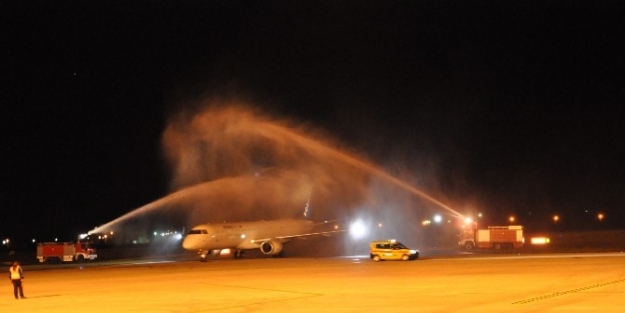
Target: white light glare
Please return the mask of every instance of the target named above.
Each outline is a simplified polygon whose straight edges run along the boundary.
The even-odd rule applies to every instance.
[[[355,239],[359,239],[363,238],[366,234],[366,227],[362,221],[354,221],[350,226],[350,235]]]
[[[440,215],[435,215],[434,218],[434,222],[437,223],[441,223],[442,221],[442,216]]]

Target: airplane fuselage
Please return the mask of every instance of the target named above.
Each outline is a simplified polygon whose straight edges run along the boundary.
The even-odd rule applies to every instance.
[[[267,250],[262,252],[270,255],[281,251],[281,244],[300,234],[305,234],[311,231],[313,227],[313,222],[305,220],[287,219],[284,220],[279,220],[216,224],[204,224],[194,227],[185,238],[183,242],[183,248],[190,250],[204,251],[230,249],[240,250],[260,248],[264,244],[279,246],[279,250]]]

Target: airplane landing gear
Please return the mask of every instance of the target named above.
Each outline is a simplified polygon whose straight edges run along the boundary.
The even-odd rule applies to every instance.
[[[200,257],[200,261],[202,262],[206,262],[207,260],[207,251],[199,250],[198,253]]]

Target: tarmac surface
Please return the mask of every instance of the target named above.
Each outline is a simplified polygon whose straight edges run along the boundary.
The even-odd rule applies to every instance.
[[[499,255],[470,255],[458,257],[422,258],[415,261],[393,261],[373,262],[367,256],[326,258],[280,258],[220,259],[204,263],[197,261],[137,261],[97,262],[90,264],[69,264],[45,266],[25,266],[24,288],[27,299],[14,300],[12,286],[7,279],[0,306],[0,312],[271,312],[562,312],[622,312],[625,307],[625,253],[586,253],[581,254]]]

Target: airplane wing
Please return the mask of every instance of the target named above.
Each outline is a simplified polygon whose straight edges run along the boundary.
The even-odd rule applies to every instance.
[[[268,241],[274,239],[282,239],[280,240],[305,237],[319,235],[329,235],[335,233],[345,232],[347,230],[335,230],[331,231],[317,232],[301,234],[293,235],[277,236],[269,238],[265,238],[255,239],[251,241],[253,242],[261,242]]]

